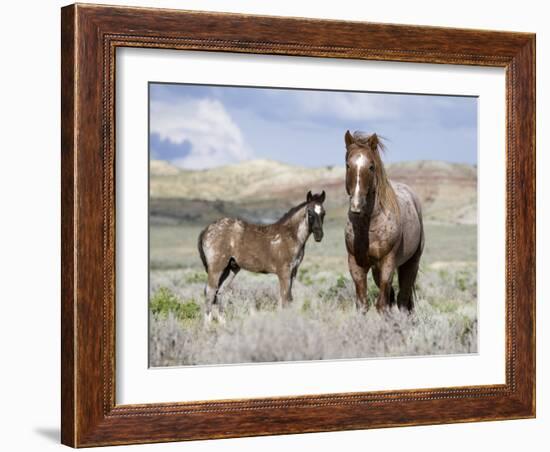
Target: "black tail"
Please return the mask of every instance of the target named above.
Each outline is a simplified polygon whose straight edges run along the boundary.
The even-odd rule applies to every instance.
[[[204,255],[203,244],[203,238],[208,228],[204,228],[199,235],[198,240],[198,249],[201,260],[204,266],[206,272],[208,272],[208,266],[205,254]]]

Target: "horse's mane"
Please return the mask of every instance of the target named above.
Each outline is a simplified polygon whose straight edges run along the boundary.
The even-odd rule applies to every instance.
[[[285,222],[294,216],[294,214],[300,210],[306,205],[308,204],[308,201],[303,201],[303,202],[289,209],[275,224],[281,224]],[[310,202],[316,201],[320,201],[322,195],[318,194],[313,194]]]
[[[307,203],[306,200],[298,205],[293,207],[286,212],[275,224],[281,224],[285,222],[294,216],[294,214],[304,207]]]
[[[380,206],[396,214],[399,214],[399,207],[396,195],[385,170],[381,157],[381,152],[385,151],[386,147],[382,140],[383,138],[374,133],[368,134],[357,130],[353,135],[353,140],[356,145],[366,148],[372,151],[372,155],[375,165],[375,179],[376,189]]]

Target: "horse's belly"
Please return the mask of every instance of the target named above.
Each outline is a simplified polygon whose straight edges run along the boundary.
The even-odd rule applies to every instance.
[[[415,253],[420,245],[423,235],[421,219],[415,201],[414,196],[408,187],[402,185],[399,195],[402,227],[402,239],[396,257],[396,261],[398,266],[408,261]]]
[[[377,236],[373,236],[369,244],[368,257],[370,264],[375,265],[393,251],[396,264],[399,266],[408,261],[415,253],[419,245],[421,233],[419,225],[411,225],[411,228],[404,228],[401,233],[401,237],[386,239],[381,239]]]
[[[403,232],[402,246],[400,247],[399,251],[396,255],[396,262],[398,266],[402,265],[410,259],[414,255],[418,248],[420,244],[421,231],[419,226],[411,226],[411,229],[405,230]]]
[[[266,254],[265,250],[250,247],[246,252],[238,251],[236,249],[234,258],[237,263],[242,269],[253,272],[262,273],[274,273],[275,269],[272,265],[272,259],[266,258]]]

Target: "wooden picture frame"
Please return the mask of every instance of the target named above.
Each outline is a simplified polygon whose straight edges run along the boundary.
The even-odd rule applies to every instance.
[[[62,341],[61,352],[62,420],[62,443],[76,447],[264,435],[525,418],[535,417],[535,34],[320,20],[75,4],[62,9]],[[118,406],[115,402],[115,112],[115,50],[119,47],[137,47],[338,58],[503,67],[506,71],[506,383],[498,385],[333,394],[307,396]]]

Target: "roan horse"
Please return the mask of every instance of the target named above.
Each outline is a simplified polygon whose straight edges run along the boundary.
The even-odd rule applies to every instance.
[[[223,218],[209,225],[200,233],[198,241],[198,250],[208,276],[205,292],[206,300],[205,320],[210,322],[212,315],[212,304],[218,304],[219,320],[223,322],[223,307],[219,295],[223,283],[230,276],[224,287],[228,287],[241,268],[252,272],[263,273],[273,273],[278,276],[280,288],[279,305],[282,307],[292,300],[292,285],[304,255],[306,241],[312,232],[317,243],[322,240],[323,230],[325,191],[320,194],[307,193],[306,201],[292,208],[275,223],[266,225],[252,224],[239,219]]]
[[[412,311],[414,307],[413,296],[414,288],[424,244],[424,233],[420,202],[415,193],[405,184],[392,182],[387,177],[380,155],[383,146],[377,134],[367,135],[357,132],[352,135],[348,130],[345,135],[346,155],[346,188],[349,199],[348,219],[345,231],[345,241],[348,254],[348,264],[350,273],[356,288],[356,306],[364,311],[368,308],[366,275],[371,267],[374,280],[380,290],[376,305],[378,312],[396,303],[392,285],[393,276],[396,269],[398,274],[399,292],[397,298],[398,308]]]

